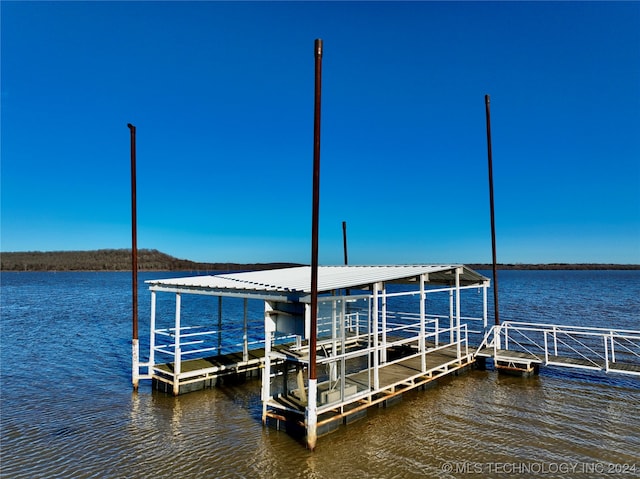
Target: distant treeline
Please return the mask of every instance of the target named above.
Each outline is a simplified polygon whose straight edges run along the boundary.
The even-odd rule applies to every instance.
[[[640,270],[640,265],[636,264],[614,264],[592,263],[560,263],[538,264],[497,264],[497,269],[502,270]],[[492,264],[467,264],[468,267],[475,270],[489,270],[493,268]]]
[[[2,271],[131,271],[131,249],[100,249],[100,250],[82,251],[22,252],[12,252],[0,253],[0,263]],[[201,263],[173,257],[154,249],[140,249],[138,253],[138,270],[151,271],[244,271],[301,266],[296,263]],[[640,270],[640,265],[550,263],[552,264],[497,264],[499,270]],[[492,270],[492,264],[466,264],[471,268],[477,270]]]
[[[0,263],[2,271],[130,271],[132,263],[131,249],[101,249],[88,251],[17,252],[0,253]],[[240,271],[290,267],[299,265],[291,263],[264,263],[252,264],[230,263],[202,263],[176,258],[156,250],[146,249],[139,249],[138,254],[138,268],[142,271]]]

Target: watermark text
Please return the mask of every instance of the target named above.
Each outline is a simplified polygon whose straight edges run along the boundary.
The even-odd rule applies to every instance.
[[[625,474],[634,475],[640,471],[640,465],[632,464],[617,464],[602,462],[538,462],[534,461],[528,462],[489,462],[483,463],[466,461],[456,462],[444,462],[440,469],[446,473],[450,473],[454,475],[472,474],[487,475],[485,474],[520,475],[570,474],[620,475]]]

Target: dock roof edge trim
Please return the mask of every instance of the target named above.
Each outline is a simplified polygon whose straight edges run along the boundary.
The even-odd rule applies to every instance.
[[[322,293],[340,289],[360,287],[380,282],[409,282],[422,274],[429,274],[429,283],[450,284],[455,280],[455,270],[461,267],[460,281],[461,285],[483,284],[490,279],[461,264],[452,265],[391,265],[369,266],[320,266],[318,270],[318,290]],[[311,266],[289,268],[208,275],[171,278],[145,281],[151,287],[167,287],[182,289],[186,292],[197,290],[214,292],[235,291],[274,293],[290,293],[296,295],[302,295],[310,293]]]

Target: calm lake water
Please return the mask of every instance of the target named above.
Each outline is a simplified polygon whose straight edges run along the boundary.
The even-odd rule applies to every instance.
[[[476,371],[441,381],[433,388],[405,394],[401,403],[386,409],[370,409],[367,417],[320,440],[313,454],[285,433],[261,427],[260,380],[192,393],[175,398],[152,390],[145,382],[135,394],[130,383],[131,298],[129,273],[1,273],[1,478],[274,478],[563,477],[640,477],[640,379],[546,367],[537,378],[510,378],[491,371]],[[500,271],[501,319],[640,329],[640,271]],[[150,294],[141,280],[140,299],[141,340],[147,333]],[[143,273],[140,280],[162,277],[169,274]]]

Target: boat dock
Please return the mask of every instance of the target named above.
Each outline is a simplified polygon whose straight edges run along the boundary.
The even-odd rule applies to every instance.
[[[133,380],[150,379],[157,390],[177,395],[212,386],[231,378],[253,376],[261,378],[262,423],[300,436],[311,450],[317,438],[366,415],[368,407],[393,405],[407,391],[427,386],[431,382],[490,359],[498,371],[523,375],[536,374],[540,366],[570,367],[640,376],[640,331],[509,322],[489,327],[487,323],[487,278],[463,265],[416,265],[412,266],[319,266],[317,322],[315,332],[315,350],[311,350],[310,293],[310,267],[304,267],[147,281],[151,292],[150,345],[148,362],[134,363]],[[318,378],[311,381],[309,371],[314,363]],[[210,311],[210,317],[202,318],[202,311]]]
[[[308,445],[312,450],[317,437],[359,417],[372,405],[393,403],[404,392],[465,368],[474,362],[474,350],[470,347],[469,334],[482,334],[487,328],[487,297],[488,279],[463,265],[413,265],[409,266],[319,266],[318,311],[314,351],[310,350],[312,332],[310,325],[310,267],[304,267],[147,281],[151,290],[150,347],[148,361],[133,364],[134,385],[140,379],[152,379],[155,388],[176,395],[210,386],[230,375],[260,375],[262,382],[263,423],[292,430],[300,427]],[[190,302],[195,298],[218,299],[210,318],[191,318]],[[313,362],[318,372],[317,380],[309,381],[309,369]],[[472,293],[462,316],[462,297]],[[231,315],[225,313],[225,307],[234,310]]]

